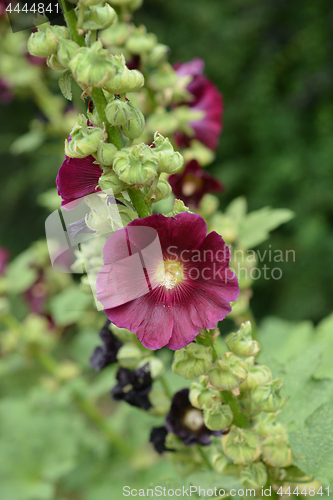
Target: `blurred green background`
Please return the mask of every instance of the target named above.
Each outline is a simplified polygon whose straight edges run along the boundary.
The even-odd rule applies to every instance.
[[[296,219],[273,233],[269,243],[261,245],[260,249],[295,249],[297,262],[282,263],[283,278],[276,282],[261,280],[256,282],[252,305],[258,319],[270,313],[293,321],[306,318],[316,322],[329,313],[333,299],[333,268],[331,257],[333,250],[333,106],[332,93],[333,71],[332,67],[333,53],[332,29],[333,25],[333,6],[330,0],[184,0],[145,0],[144,5],[135,15],[135,23],[145,23],[149,31],[156,32],[160,41],[170,46],[172,62],[201,57],[206,61],[206,73],[223,93],[225,103],[224,126],[216,159],[210,170],[226,184],[226,190],[221,196],[221,209],[236,196],[245,195],[249,200],[249,211],[270,205],[276,208],[287,207],[296,212]],[[35,154],[28,156],[11,156],[8,151],[11,141],[27,130],[28,123],[38,111],[31,102],[19,100],[1,108],[0,130],[1,178],[1,221],[0,241],[15,255],[44,234],[44,221],[48,212],[36,204],[36,195],[54,186],[55,177],[61,162],[58,145],[49,143]]]

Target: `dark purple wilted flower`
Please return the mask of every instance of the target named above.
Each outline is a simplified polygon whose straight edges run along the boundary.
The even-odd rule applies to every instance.
[[[77,199],[87,195],[102,190],[96,186],[98,186],[99,179],[103,172],[101,168],[93,162],[96,160],[90,155],[83,158],[70,158],[66,156],[66,158],[59,170],[56,181],[58,192],[62,199],[61,205],[66,207],[67,204]]]
[[[207,235],[207,227],[203,218],[197,214],[183,212],[171,218],[159,214],[136,220],[111,235],[104,246],[103,253],[104,264],[97,278],[97,298],[103,305],[108,318],[117,326],[135,332],[139,340],[145,347],[155,350],[165,346],[175,350],[180,349],[194,340],[201,328],[211,329],[231,311],[230,303],[237,300],[239,292],[237,277],[229,268],[230,253],[221,236],[214,231]]]
[[[103,346],[97,346],[93,352],[90,361],[90,366],[96,370],[96,371],[100,371],[107,366],[117,361],[117,354],[119,350],[123,344],[109,329],[111,323],[108,319],[99,333],[100,337],[103,342]]]
[[[210,149],[215,150],[218,142],[219,136],[222,130],[223,96],[208,78],[202,74],[204,67],[204,61],[198,58],[196,58],[186,63],[176,63],[174,67],[179,76],[192,76],[192,81],[188,84],[187,89],[193,96],[193,100],[188,103],[192,111],[202,111],[205,115],[201,118],[189,123],[194,132],[194,137],[189,137],[183,133],[177,133],[176,137],[179,145],[187,147],[191,138],[195,138],[204,144]]]
[[[200,444],[205,446],[211,444],[210,438],[212,435],[217,436],[222,435],[223,431],[210,431],[205,425],[202,411],[192,406],[189,400],[189,389],[182,389],[176,393],[173,397],[170,411],[166,417],[165,426],[168,432],[172,432],[181,439],[186,446],[192,446],[196,444]]]
[[[184,171],[180,174],[174,174],[169,177],[168,180],[176,197],[184,201],[185,204],[197,207],[205,193],[217,193],[223,191],[224,185],[218,180],[211,175],[204,169],[200,165],[197,160],[193,159],[186,166]]]
[[[173,451],[175,450],[168,449],[165,444],[166,438],[168,431],[165,426],[160,426],[162,427],[153,427],[150,436],[150,441],[153,445],[156,451],[160,454],[167,451]]]
[[[133,371],[123,368],[119,368],[117,375],[118,384],[112,389],[111,394],[116,401],[125,401],[129,404],[140,408],[147,411],[152,405],[148,397],[148,395],[152,387],[152,380],[148,362],[146,365]]]

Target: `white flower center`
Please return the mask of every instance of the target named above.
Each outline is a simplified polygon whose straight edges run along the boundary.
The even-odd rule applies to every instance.
[[[200,429],[203,425],[204,423],[203,414],[200,410],[193,408],[186,412],[184,416],[183,421],[184,425],[192,431],[196,431]]]
[[[170,261],[164,261],[159,267],[156,274],[156,279],[160,282],[160,286],[164,286],[168,290],[173,289],[178,283],[184,279],[182,267],[180,262]]]

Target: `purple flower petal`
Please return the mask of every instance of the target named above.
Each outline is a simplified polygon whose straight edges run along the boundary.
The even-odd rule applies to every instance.
[[[101,174],[102,176],[102,170],[98,165],[94,163],[95,159],[90,155],[84,158],[71,158],[67,157],[60,168],[56,180],[58,192],[62,199],[61,205],[66,207],[65,205],[86,195],[101,190],[97,187]],[[73,206],[68,208],[74,208]]]

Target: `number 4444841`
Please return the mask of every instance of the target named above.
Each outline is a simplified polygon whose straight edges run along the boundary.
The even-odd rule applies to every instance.
[[[59,13],[59,4],[55,2],[54,3],[54,4],[51,3],[46,6],[42,3],[33,3],[31,6],[26,3],[21,7],[20,3],[17,3],[14,8],[11,3],[10,2],[6,8],[6,11],[10,13],[15,12],[19,13],[20,12],[27,13],[31,12],[36,13],[42,13],[46,12],[50,13],[54,12]]]
[[[320,496],[326,495],[324,496],[329,496],[330,492],[329,491],[329,487],[323,489],[322,485],[319,489],[316,489],[313,485],[311,486],[306,486],[302,489],[297,486],[292,490],[290,486],[286,489],[282,487],[282,486],[278,489],[277,494],[282,496],[288,495],[288,496],[292,495],[311,496],[321,495]]]

